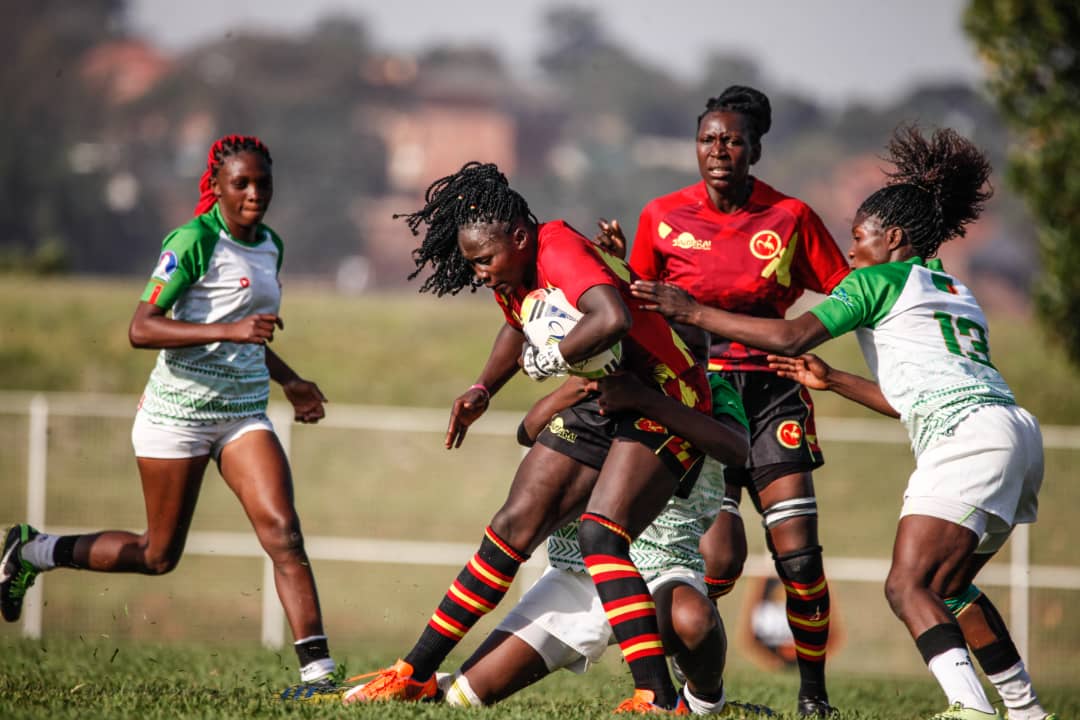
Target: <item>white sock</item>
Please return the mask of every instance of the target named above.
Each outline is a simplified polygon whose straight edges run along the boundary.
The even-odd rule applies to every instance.
[[[1008,669],[999,673],[987,676],[996,689],[1008,711],[1009,720],[1041,720],[1048,715],[1045,709],[1041,706],[1033,689],[1030,677],[1022,660]]]
[[[19,553],[21,558],[39,570],[48,570],[54,568],[53,553],[59,536],[40,533],[21,547]]]
[[[456,707],[482,707],[484,704],[473,690],[466,676],[455,673],[455,678],[446,692],[445,697],[445,701],[448,705]]]
[[[306,683],[314,682],[330,675],[336,670],[336,662],[331,658],[323,658],[311,662],[301,668],[300,671],[301,682]]]
[[[700,714],[702,715],[718,713],[722,711],[726,703],[726,692],[722,686],[721,691],[721,695],[720,699],[714,702],[705,701],[694,695],[689,685],[685,685],[682,690],[683,695],[692,714]]]
[[[946,695],[950,705],[960,701],[963,707],[989,713],[995,712],[979,681],[966,648],[953,648],[934,657],[928,663],[929,669],[938,681]]]

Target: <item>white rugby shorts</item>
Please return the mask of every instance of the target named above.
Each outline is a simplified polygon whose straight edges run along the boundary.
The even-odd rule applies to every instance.
[[[267,416],[263,414],[213,424],[193,426],[177,426],[155,422],[145,413],[140,410],[135,416],[131,437],[136,457],[163,459],[179,459],[211,455],[217,462],[225,445],[252,431],[263,430],[274,432],[273,425]]]
[[[904,503],[900,515],[927,515],[959,524],[972,530],[980,539],[976,553],[994,553],[1004,544],[1015,524],[1035,522],[1037,515],[1037,497],[1042,482],[1044,465],[1042,437],[1037,420],[1023,408],[1013,405],[992,405],[979,410],[961,421],[952,435],[932,445],[920,454],[904,495]]]
[[[576,673],[584,673],[590,664],[598,660],[606,649],[615,639],[593,582],[588,574],[549,567],[502,621],[495,630],[514,634],[533,648],[544,660],[549,671],[565,668]],[[651,593],[669,582],[682,582],[693,587],[706,597],[707,593],[702,574],[683,567],[675,567],[656,575],[646,582]]]

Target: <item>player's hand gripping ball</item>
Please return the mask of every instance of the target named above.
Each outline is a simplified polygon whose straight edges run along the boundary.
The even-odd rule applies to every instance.
[[[522,302],[521,313],[524,333],[529,343],[541,353],[546,346],[559,344],[584,315],[569,302],[562,291],[556,288],[540,288],[529,293]],[[569,374],[587,378],[599,378],[614,372],[618,367],[622,357],[621,342],[617,342],[612,347],[587,359],[567,366]]]

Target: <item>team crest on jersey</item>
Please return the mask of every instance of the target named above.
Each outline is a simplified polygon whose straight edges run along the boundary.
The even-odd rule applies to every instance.
[[[790,449],[796,449],[801,446],[803,439],[803,429],[797,421],[789,420],[780,424],[776,433],[778,442],[783,446]]]
[[[750,240],[749,247],[751,253],[757,258],[761,260],[769,260],[777,256],[782,251],[782,245],[780,236],[774,230],[763,230],[754,234]]]
[[[634,427],[641,431],[646,432],[663,434],[667,432],[667,429],[662,425],[650,419],[642,417],[634,422]]]
[[[152,275],[153,278],[168,282],[178,265],[177,256],[172,251],[166,250],[160,256]]]
[[[245,277],[242,277],[239,282],[240,287],[244,289],[248,288],[251,284],[249,278]]]

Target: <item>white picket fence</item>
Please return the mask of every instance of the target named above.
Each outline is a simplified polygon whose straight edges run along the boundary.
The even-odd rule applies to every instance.
[[[50,416],[113,418],[131,417],[135,399],[128,396],[85,394],[0,392],[0,414],[27,415],[28,425],[25,521],[48,532],[69,534],[91,531],[87,528],[59,527],[48,523],[46,507],[47,434]],[[1080,590],[1080,567],[1031,565],[1028,525],[1020,525],[1012,536],[1008,566],[990,565],[980,575],[980,584],[1010,588],[1010,629],[1021,654],[1028,657],[1030,608],[1029,597],[1032,588]],[[473,544],[388,540],[373,538],[307,536],[304,543],[311,559],[398,564],[462,566],[476,549]],[[418,432],[442,433],[446,429],[447,409],[335,405],[331,414],[316,427],[369,431]],[[823,442],[880,443],[909,443],[904,431],[894,420],[871,421],[821,417],[817,423]],[[186,554],[261,558],[264,554],[252,533],[192,532],[186,544]],[[828,556],[827,565],[829,580],[882,583],[890,566],[887,558]],[[284,617],[274,589],[272,564],[265,560],[262,588],[261,640],[266,647],[279,647],[284,644]],[[521,413],[490,411],[470,429],[470,435],[510,436],[515,434]],[[40,578],[25,600],[22,629],[25,636],[41,637],[44,576]],[[1042,429],[1046,448],[1080,450],[1080,427],[1046,426]],[[291,406],[272,404],[269,412],[288,453],[292,423]],[[748,562],[744,575],[761,576],[773,574],[772,564],[768,557],[754,557]],[[538,573],[547,560],[538,552],[525,567],[526,573]]]

